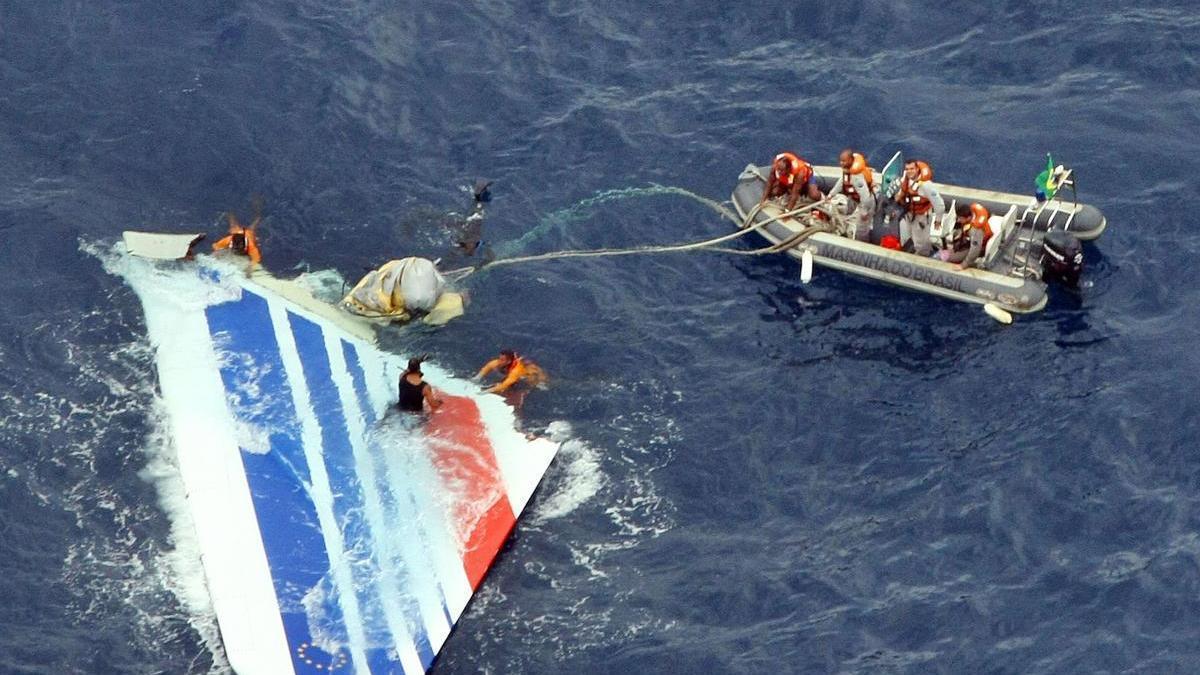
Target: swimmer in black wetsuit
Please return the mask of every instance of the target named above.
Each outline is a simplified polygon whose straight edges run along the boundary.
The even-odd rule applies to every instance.
[[[402,410],[410,412],[423,412],[425,403],[428,403],[431,410],[436,410],[443,402],[434,394],[432,386],[423,381],[423,376],[420,368],[421,358],[414,358],[409,360],[408,366],[405,372],[399,379],[399,393],[397,406]]]
[[[450,230],[456,251],[466,256],[474,256],[478,248],[483,245],[482,227],[484,222],[485,206],[491,199],[490,189],[491,181],[481,179],[476,181],[473,190],[473,204],[470,214],[464,218],[456,214],[447,214],[451,216],[443,223]],[[485,249],[485,256],[490,255],[490,249]]]

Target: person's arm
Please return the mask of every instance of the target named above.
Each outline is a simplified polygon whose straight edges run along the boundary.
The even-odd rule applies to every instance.
[[[966,249],[956,249],[952,250],[944,249],[939,252],[939,257],[943,262],[954,263],[955,269],[959,270],[963,269],[964,265],[960,264],[970,252]]]
[[[790,190],[786,208],[787,211],[794,210],[798,201],[802,185],[798,179],[793,175],[793,182]]]
[[[253,226],[245,231],[247,255],[254,264],[261,264],[261,253],[256,241],[255,231]]]
[[[930,201],[933,207],[933,222],[941,223],[945,210],[945,205],[938,191],[928,182],[924,182],[918,190],[924,197]]]
[[[442,400],[436,396],[431,385],[425,382],[423,389],[423,396],[424,400],[429,406],[431,410],[435,410],[443,404]]]
[[[480,379],[482,378],[500,366],[500,359],[493,359],[485,364],[476,375],[474,379]]]
[[[773,165],[769,172],[769,176],[764,189],[760,204],[765,204],[777,182]]]
[[[860,174],[852,176],[852,184],[858,194],[859,200],[859,207],[864,209],[869,213],[873,214],[876,209],[876,203],[875,196],[865,178]]]
[[[503,381],[487,389],[488,392],[495,393],[502,393],[518,382],[525,373],[525,369],[522,365],[518,363],[511,369]]]
[[[215,251],[229,248],[232,244],[232,235],[229,235],[213,243],[212,249]]]
[[[869,199],[873,204],[874,196],[863,175],[861,174],[851,174],[851,185],[857,194],[859,199],[860,203],[866,203]],[[834,192],[829,193],[834,195]]]
[[[829,193],[830,196],[835,195],[843,192],[844,184],[844,176],[838,178]],[[854,185],[854,177],[852,174],[851,181],[852,185]]]
[[[960,263],[956,265],[956,269],[961,270],[965,269],[971,266],[982,253],[983,245],[983,232],[978,228],[972,228],[970,232],[969,247]]]

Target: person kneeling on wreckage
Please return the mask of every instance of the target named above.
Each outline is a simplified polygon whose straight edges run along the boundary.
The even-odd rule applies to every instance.
[[[446,290],[446,283],[433,261],[418,257],[408,257],[388,262],[364,276],[352,290],[340,301],[340,306],[351,313],[370,318],[385,318],[398,321],[407,321],[417,314],[423,315],[422,322],[433,325],[441,325],[463,314],[464,299],[461,294]]]

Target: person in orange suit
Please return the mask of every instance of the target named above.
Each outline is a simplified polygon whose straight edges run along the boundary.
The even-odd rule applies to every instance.
[[[764,204],[770,199],[787,195],[786,210],[795,210],[798,199],[802,194],[812,201],[818,201],[824,197],[815,181],[815,175],[811,165],[807,161],[793,153],[784,151],[778,154],[772,161],[772,168],[769,174],[760,203]]]
[[[498,357],[485,364],[476,375],[476,379],[481,379],[494,371],[498,371],[503,375],[503,379],[498,383],[484,390],[491,393],[503,393],[521,381],[533,386],[545,383],[548,379],[544,371],[536,364],[508,349],[501,351]]]
[[[226,214],[229,226],[229,234],[213,244],[214,252],[228,249],[240,255],[245,255],[255,265],[261,264],[261,253],[256,241],[255,230],[261,219],[261,215],[256,215],[249,227],[244,227],[232,212]]]

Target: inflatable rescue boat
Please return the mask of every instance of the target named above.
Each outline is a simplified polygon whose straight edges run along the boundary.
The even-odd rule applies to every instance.
[[[1084,263],[1081,242],[1098,238],[1106,227],[1106,219],[1096,207],[1077,202],[1073,172],[1060,166],[1050,172],[1051,196],[1040,201],[1030,196],[935,183],[946,207],[942,228],[953,229],[955,206],[977,202],[989,209],[992,235],[974,266],[958,271],[953,264],[914,254],[899,227],[897,214],[889,213],[888,204],[898,188],[904,162],[898,152],[881,172],[876,172],[877,203],[870,243],[832,232],[805,232],[811,228],[822,229],[828,226],[808,213],[793,218],[784,212],[782,204],[774,200],[758,207],[771,167],[747,166],[739,177],[731,199],[744,228],[758,228],[758,234],[793,257],[846,272],[959,301],[983,304],[992,313],[996,308],[1017,313],[1035,312],[1046,306],[1048,282],[1058,281],[1070,286],[1076,284]],[[814,177],[823,193],[828,193],[843,174],[840,166],[813,166]],[[879,245],[890,234],[905,247],[897,250]],[[788,241],[798,241],[788,249]]]

